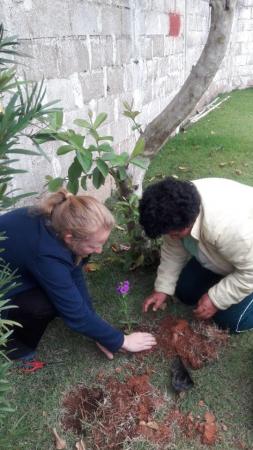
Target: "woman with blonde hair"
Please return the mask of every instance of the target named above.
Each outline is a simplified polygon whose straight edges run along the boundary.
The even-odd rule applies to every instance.
[[[23,328],[15,327],[8,344],[8,356],[12,359],[28,359],[34,357],[37,346],[49,322],[56,316],[60,316],[71,329],[95,340],[98,346],[106,355],[109,359],[113,359],[113,353],[121,349],[132,352],[136,352],[149,349],[156,343],[155,338],[149,333],[136,332],[129,335],[125,335],[98,316],[94,310],[86,286],[82,269],[85,258],[92,253],[101,253],[103,246],[107,240],[114,225],[114,219],[109,210],[99,201],[89,195],[71,195],[65,189],[61,189],[41,202],[37,207],[27,208],[19,208],[0,216],[0,232],[5,232],[7,237],[4,243],[5,248],[2,257],[9,265],[12,270],[16,270],[19,276],[18,285],[11,289],[8,295],[12,300],[12,304],[19,307],[9,311],[8,318],[21,324]]]

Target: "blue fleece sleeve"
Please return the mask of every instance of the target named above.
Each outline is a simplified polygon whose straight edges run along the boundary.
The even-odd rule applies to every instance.
[[[39,256],[36,261],[30,269],[39,284],[45,291],[66,324],[73,330],[94,339],[111,351],[115,352],[123,345],[124,337],[123,333],[113,327],[96,314],[90,307],[88,294],[86,289],[81,292],[73,278],[71,271],[72,267],[64,261],[48,256]]]
[[[92,311],[94,311],[93,305],[92,304],[92,300],[87,289],[84,277],[84,273],[82,269],[82,267],[78,266],[72,271],[72,274],[73,280],[83,298],[87,298],[86,299],[87,304]]]

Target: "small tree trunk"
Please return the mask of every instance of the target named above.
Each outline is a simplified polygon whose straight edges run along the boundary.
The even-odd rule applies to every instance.
[[[209,86],[220,66],[225,54],[230,37],[234,14],[236,0],[210,0],[211,12],[211,24],[207,42],[197,63],[192,69],[184,84],[178,93],[171,102],[146,128],[142,136],[145,141],[145,145],[144,156],[151,158],[155,156],[168,139],[171,134],[185,119],[192,111]]]

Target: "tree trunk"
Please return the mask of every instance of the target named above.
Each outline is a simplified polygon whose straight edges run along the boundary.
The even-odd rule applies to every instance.
[[[224,57],[230,37],[231,29],[233,21],[236,0],[210,0],[211,12],[211,24],[207,42],[197,63],[192,69],[184,84],[178,93],[171,102],[146,128],[142,136],[145,141],[145,146],[144,155],[149,158],[152,159],[166,142],[171,134],[185,119],[192,111],[207,89],[217,72]]]

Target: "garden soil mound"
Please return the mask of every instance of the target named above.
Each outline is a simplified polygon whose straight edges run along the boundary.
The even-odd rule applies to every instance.
[[[176,429],[180,430],[187,437],[194,438],[198,436],[203,444],[215,444],[217,440],[217,426],[214,414],[206,410],[203,417],[194,418],[191,414],[185,415],[175,406],[171,407],[161,392],[150,384],[149,373],[137,374],[133,364],[126,369],[131,374],[123,382],[118,379],[121,368],[115,370],[115,376],[107,377],[103,374],[99,373],[99,388],[95,387],[89,388],[83,385],[78,385],[64,396],[63,403],[62,425],[65,430],[70,430],[80,436],[87,436],[89,443],[89,449],[122,450],[124,442],[140,437],[154,444],[154,448],[163,449],[173,438]],[[227,334],[210,325],[197,325],[191,326],[186,320],[177,320],[171,317],[167,317],[159,325],[155,333],[158,341],[157,347],[168,359],[178,354],[189,367],[196,369],[202,367],[204,363],[217,358],[219,348],[224,346],[228,339]],[[156,413],[160,410],[166,411],[160,420],[156,420]]]

